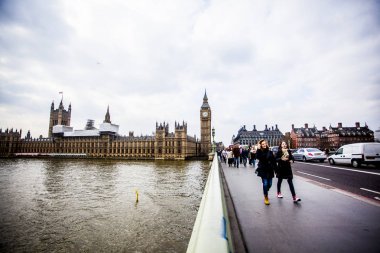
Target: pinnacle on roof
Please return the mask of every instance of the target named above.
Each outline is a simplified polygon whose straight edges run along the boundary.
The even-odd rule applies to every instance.
[[[107,112],[105,116],[105,121],[104,119],[103,123],[111,123],[109,110],[109,106],[108,104],[107,111]]]
[[[208,103],[208,99],[207,94],[205,89],[204,99],[203,97],[203,103],[201,107],[202,108],[209,108],[210,107]]]
[[[63,102],[63,97],[60,102],[59,109],[63,109],[62,110],[64,109]]]

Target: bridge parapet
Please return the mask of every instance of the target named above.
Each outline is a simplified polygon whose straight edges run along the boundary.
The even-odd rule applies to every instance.
[[[207,182],[205,188],[194,226],[190,241],[188,246],[187,253],[200,252],[215,252],[219,253],[226,252],[234,252],[231,246],[231,240],[229,240],[229,222],[224,198],[223,187],[221,182],[219,161],[216,154],[213,159]]]

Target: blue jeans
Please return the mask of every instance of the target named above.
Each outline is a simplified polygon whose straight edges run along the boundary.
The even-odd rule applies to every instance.
[[[245,168],[247,163],[247,158],[245,157],[242,158],[242,162],[244,166]]]
[[[269,195],[268,194],[268,192],[272,185],[272,178],[262,178],[263,186],[263,191],[265,196]]]
[[[239,167],[239,165],[240,157],[235,157],[234,160],[234,167]]]

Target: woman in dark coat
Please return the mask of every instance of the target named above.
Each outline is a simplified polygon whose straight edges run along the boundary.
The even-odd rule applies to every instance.
[[[275,157],[274,156],[272,151],[270,151],[266,141],[264,140],[260,140],[258,145],[259,147],[256,153],[256,159],[259,161],[257,170],[256,171],[257,175],[262,178],[264,197],[264,204],[269,205],[268,191],[272,185],[272,180],[274,176]]]
[[[278,179],[277,186],[277,197],[279,198],[283,198],[283,195],[281,193],[281,187],[282,181],[283,179],[287,179],[289,186],[291,192],[293,197],[293,201],[296,202],[301,201],[301,199],[297,197],[295,191],[294,186],[292,181],[293,177],[292,169],[291,166],[290,161],[294,159],[291,152],[287,147],[286,141],[282,141],[280,146],[276,155],[276,160],[278,164],[276,172],[276,175]]]

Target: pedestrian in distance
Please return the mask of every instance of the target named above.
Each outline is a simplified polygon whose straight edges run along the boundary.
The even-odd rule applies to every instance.
[[[250,164],[254,167],[255,167],[256,161],[256,147],[257,146],[253,145],[250,150]]]
[[[216,150],[219,161],[222,161],[222,150],[217,150],[217,152]]]
[[[238,144],[234,145],[234,146],[232,150],[234,158],[234,167],[235,167],[239,168],[240,156],[241,152],[240,154],[240,149],[239,144]]]
[[[227,156],[228,166],[231,167],[234,161],[232,150],[229,148],[227,151]]]
[[[292,160],[294,163],[294,158],[290,150],[289,150],[285,141],[282,141],[278,149],[278,151],[276,155],[277,166],[276,173],[276,177],[278,178],[277,187],[277,197],[279,198],[283,198],[283,196],[281,192],[281,186],[283,179],[287,179],[288,184],[293,198],[293,202],[296,203],[300,201],[301,201],[301,199],[297,197],[295,191],[293,183],[293,175],[290,161]]]
[[[242,160],[244,167],[246,167],[249,154],[249,152],[247,148],[245,147],[244,146],[241,154]]]
[[[329,155],[329,149],[327,148],[326,147],[325,152],[326,157],[330,156]]]
[[[224,150],[223,148],[222,154],[222,158],[224,163],[226,164],[227,160],[227,148],[225,148]]]
[[[249,154],[248,155],[248,161],[249,165],[252,165],[251,156],[251,145],[249,145],[248,150]]]
[[[243,146],[242,145],[239,145],[240,155],[240,164],[244,163],[243,162],[242,160],[242,156]]]
[[[274,175],[274,168],[276,163],[275,158],[272,151],[270,151],[266,141],[264,140],[260,140],[258,144],[258,149],[256,153],[256,158],[259,162],[258,163],[258,167],[256,170],[257,176],[261,177],[263,185],[264,201],[265,204],[268,205],[270,204],[268,194],[270,188],[271,188]]]

